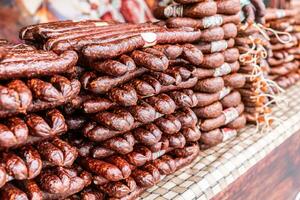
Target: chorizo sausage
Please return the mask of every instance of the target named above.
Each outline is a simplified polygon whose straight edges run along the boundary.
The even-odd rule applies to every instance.
[[[222,78],[220,77],[216,77],[214,78],[209,78],[201,80],[198,81],[194,88],[195,91],[203,92],[208,93],[214,93],[220,91],[221,91],[224,86],[224,82]]]

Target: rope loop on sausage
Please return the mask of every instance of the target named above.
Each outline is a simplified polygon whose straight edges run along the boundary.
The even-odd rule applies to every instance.
[[[266,32],[269,31],[274,34],[274,35],[278,40],[280,42],[283,44],[286,44],[292,42],[292,37],[290,33],[281,31],[275,30],[271,28],[265,27],[264,25],[260,24],[253,24],[253,26],[257,28],[264,37],[268,40],[270,40],[270,39]],[[281,39],[280,35],[284,36],[285,35],[289,38],[286,40]]]
[[[254,82],[255,89],[252,96],[249,98],[255,100],[256,108],[257,111],[255,115],[256,123],[256,131],[259,131],[263,133],[269,131],[273,122],[275,121],[281,122],[281,120],[276,117],[272,116],[270,105],[273,104],[280,106],[281,102],[285,102],[285,99],[281,98],[279,94],[285,91],[278,85],[278,84],[271,80],[265,77],[265,73],[262,65],[261,60],[266,59],[268,55],[267,51],[262,44],[262,39],[249,36],[251,42],[251,46],[246,53],[240,55],[239,60],[243,65],[250,65],[252,68],[252,72],[246,76],[250,81]],[[270,39],[266,31],[270,31],[274,33],[279,40],[278,32],[267,28],[260,24],[252,24],[262,34],[265,39],[270,40]],[[249,25],[246,23],[243,27],[245,30]]]

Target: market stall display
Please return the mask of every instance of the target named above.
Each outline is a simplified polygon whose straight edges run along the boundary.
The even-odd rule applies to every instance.
[[[30,197],[35,192],[38,198],[49,199],[65,198],[74,194],[87,187],[81,195],[89,195],[96,188],[101,196],[113,198],[134,198],[147,188],[154,185],[166,175],[174,172],[190,163],[198,155],[199,149],[197,142],[201,135],[198,118],[191,109],[197,105],[198,100],[192,89],[197,83],[197,77],[193,76],[193,67],[177,65],[178,60],[195,65],[199,65],[203,62],[202,52],[193,45],[187,44],[199,40],[202,31],[189,28],[179,28],[169,29],[163,26],[150,23],[140,24],[130,24],[110,23],[102,21],[89,20],[77,22],[67,21],[28,26],[21,30],[20,37],[29,44],[33,44],[38,50],[31,46],[25,46],[32,49],[17,58],[10,56],[8,46],[3,45],[4,52],[2,62],[11,64],[12,72],[8,73],[3,72],[4,77],[21,77],[25,75],[30,79],[25,87],[29,87],[29,92],[34,93],[33,98],[28,100],[28,105],[23,102],[16,104],[15,112],[11,114],[36,112],[40,108],[51,108],[67,103],[60,111],[69,132],[58,139],[61,143],[39,142],[35,148],[47,149],[41,153],[39,161],[44,168],[40,168],[36,175],[30,177],[30,181],[11,182],[4,185],[1,189],[3,199],[12,198],[13,192],[17,193],[20,198],[24,196]],[[65,74],[77,83],[80,89],[79,80],[82,86],[80,92],[64,82],[69,80],[59,75],[50,79],[50,83],[44,83],[43,76],[55,74]],[[24,68],[24,72],[12,70],[16,63],[26,62],[36,64],[44,62],[43,68]],[[44,163],[56,164],[60,166],[67,166],[71,169],[61,168],[50,168]],[[60,148],[67,157],[63,160],[59,160]],[[48,96],[52,103],[44,103]],[[56,92],[56,87],[61,88],[62,93]],[[77,92],[73,95],[66,95],[71,92]],[[60,179],[61,183],[53,184]],[[57,120],[52,123],[57,126]],[[51,177],[56,173],[58,177]],[[55,157],[50,159],[49,154]],[[28,126],[32,124],[26,121]],[[48,160],[44,161],[44,155]],[[63,147],[60,143],[67,145]],[[77,53],[79,58],[77,63]]]
[[[69,189],[75,192],[80,190],[84,187],[85,181],[72,169],[65,168],[71,166],[77,157],[77,149],[57,137],[67,132],[67,125],[64,117],[57,107],[65,104],[79,94],[80,88],[80,81],[69,76],[72,72],[78,59],[77,54],[73,51],[67,51],[59,55],[54,53],[36,49],[31,46],[23,44],[14,45],[2,39],[1,43],[2,55],[0,62],[1,70],[0,78],[2,82],[1,89],[1,109],[0,113],[1,121],[0,135],[1,161],[1,199],[5,199],[9,198],[9,191],[19,193],[19,189],[10,183],[15,180],[25,188],[30,187],[34,187],[32,192],[37,192],[45,198],[59,197],[55,194],[49,194],[48,186],[57,180],[56,171],[62,175],[66,173],[73,175],[67,177],[81,182],[76,185],[69,186],[65,191]],[[50,181],[41,181],[46,178]]]
[[[200,29],[202,32],[200,39],[194,44],[203,54],[203,62],[193,70],[193,75],[199,79],[193,90],[199,100],[197,106],[193,109],[199,119],[201,120],[200,129],[202,133],[200,140],[201,148],[205,149],[236,136],[238,130],[244,127],[246,123],[245,117],[243,114],[244,106],[241,100],[241,95],[237,89],[241,88],[245,83],[245,78],[243,74],[237,73],[240,67],[239,58],[239,52],[235,45],[235,38],[237,35],[237,26],[240,22],[239,10],[240,12],[239,1],[181,1],[179,0],[168,5],[162,5],[154,10],[154,14],[157,18],[166,20],[166,26],[170,28],[179,27],[190,27]]]
[[[256,123],[258,132],[266,133],[277,118],[272,113],[272,105],[278,103],[281,87],[287,87],[299,79],[299,23],[294,10],[269,11],[266,16],[267,24],[249,23],[249,16],[245,15],[245,23],[241,23],[241,6],[239,0],[218,0],[214,1],[192,0],[176,0],[162,2],[153,10],[154,16],[163,21],[134,24],[111,21],[95,20],[72,21],[68,20],[29,25],[20,30],[19,37],[25,43],[13,44],[4,39],[0,40],[0,200],[33,199],[64,199],[68,200],[89,199],[99,200],[106,199],[136,199],[148,189],[166,179],[171,174],[182,173],[182,179],[186,174],[179,170],[198,160],[200,152],[206,150],[211,151],[219,144],[224,145],[246,127],[247,122]],[[259,15],[255,19],[263,15],[264,7],[260,10],[254,6]],[[195,185],[196,180],[188,181]]]
[[[297,10],[269,9],[266,15],[267,26],[275,30],[275,35],[271,33],[270,37],[270,41],[272,45],[273,56],[268,59],[268,64],[269,62],[271,68],[269,73],[273,80],[277,82],[282,88],[287,88],[296,83],[300,79],[299,68],[299,62],[297,58],[299,55],[299,34],[298,30],[299,26],[297,25],[296,18]]]

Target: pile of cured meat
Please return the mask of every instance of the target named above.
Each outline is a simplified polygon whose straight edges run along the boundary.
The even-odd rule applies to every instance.
[[[154,16],[163,20],[155,23],[132,24],[91,20],[74,22],[70,21],[51,22],[24,27],[20,32],[20,37],[25,44],[12,44],[5,40],[0,40],[0,180],[0,200],[25,199],[73,199],[135,199],[146,189],[156,184],[166,176],[191,163],[197,156],[201,149],[206,149],[231,138],[236,135],[238,130],[245,127],[246,121],[255,122],[266,116],[269,111],[266,107],[271,98],[264,94],[270,91],[262,81],[269,71],[273,75],[282,75],[274,79],[279,83],[278,79],[298,72],[298,67],[283,74],[277,74],[289,68],[299,56],[299,49],[294,45],[276,45],[277,37],[270,35],[270,42],[259,32],[259,28],[250,26],[245,29],[240,23],[239,13],[240,5],[238,0],[201,1],[195,0],[175,0],[175,4],[161,5],[154,10]],[[291,32],[295,39],[298,20],[273,23],[267,18],[269,27]],[[287,63],[278,63],[284,57]],[[273,56],[268,50],[273,49]],[[256,94],[259,98],[253,99]]]
[[[184,0],[177,0],[172,4],[159,7],[153,12],[156,18],[165,19],[166,26],[170,28],[192,27],[202,31],[200,39],[193,43],[194,47],[201,51],[203,55],[202,63],[193,66],[193,75],[198,78],[197,84],[192,88],[198,100],[198,104],[193,109],[199,120],[201,121],[200,128],[202,135],[200,139],[200,145],[203,150],[231,138],[237,134],[237,130],[243,128],[246,122],[246,118],[243,114],[244,106],[241,100],[241,95],[238,90],[244,86],[245,82],[245,76],[238,72],[240,68],[239,59],[239,51],[235,44],[235,40],[240,22],[239,12],[240,10],[239,1],[225,0],[227,1],[202,1],[197,3]],[[190,64],[180,60],[177,64],[181,66],[186,65],[191,66]]]
[[[0,195],[1,199],[92,199],[134,199],[144,190],[154,185],[166,175],[170,174],[188,164],[198,155],[202,124],[193,110],[198,104],[199,98],[194,87],[201,87],[195,72],[205,60],[202,51],[190,43],[200,41],[202,32],[189,27],[181,28],[167,28],[161,24],[146,23],[142,24],[123,24],[98,21],[83,21],[79,22],[63,21],[29,26],[20,30],[20,36],[28,45],[23,44],[13,45],[2,39],[0,48],[1,56],[1,110],[0,115],[2,120],[0,137],[1,151],[1,184]],[[215,81],[204,87],[209,91],[211,87],[223,88],[223,78],[220,85]],[[216,119],[222,126],[227,119],[222,113],[223,117]]]
[[[26,44],[11,44],[3,40],[0,47],[1,106],[0,116],[2,120],[0,138],[1,150],[1,199],[110,199],[134,199],[144,190],[154,185],[164,177],[189,164],[198,154],[200,148],[207,148],[223,141],[236,134],[236,130],[242,128],[245,124],[240,93],[236,90],[244,85],[245,79],[239,72],[238,51],[234,46],[234,39],[237,34],[238,17],[225,23],[226,14],[235,16],[238,11],[227,13],[220,3],[211,2],[211,12],[202,18],[210,17],[213,24],[206,24],[205,28],[165,26],[165,22],[137,24],[129,24],[92,20],[75,22],[65,21],[33,25],[23,28],[20,32],[20,37]]]
[[[297,10],[270,9],[267,12],[266,17],[267,27],[274,29],[276,31],[276,35],[272,34],[270,37],[270,41],[272,45],[273,56],[268,59],[269,64],[271,68],[269,73],[272,79],[277,82],[279,86],[283,88],[287,88],[296,83],[300,78],[299,68],[300,44],[300,36],[299,32],[300,24],[298,19],[297,21]]]

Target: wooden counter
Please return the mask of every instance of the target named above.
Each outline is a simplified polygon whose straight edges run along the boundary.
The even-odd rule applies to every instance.
[[[300,131],[299,131],[282,144],[274,150],[262,160],[256,164],[243,175],[231,184],[223,191],[218,194],[213,200],[236,200],[240,199],[247,200],[253,200],[257,199],[262,200],[294,200],[300,190]]]

